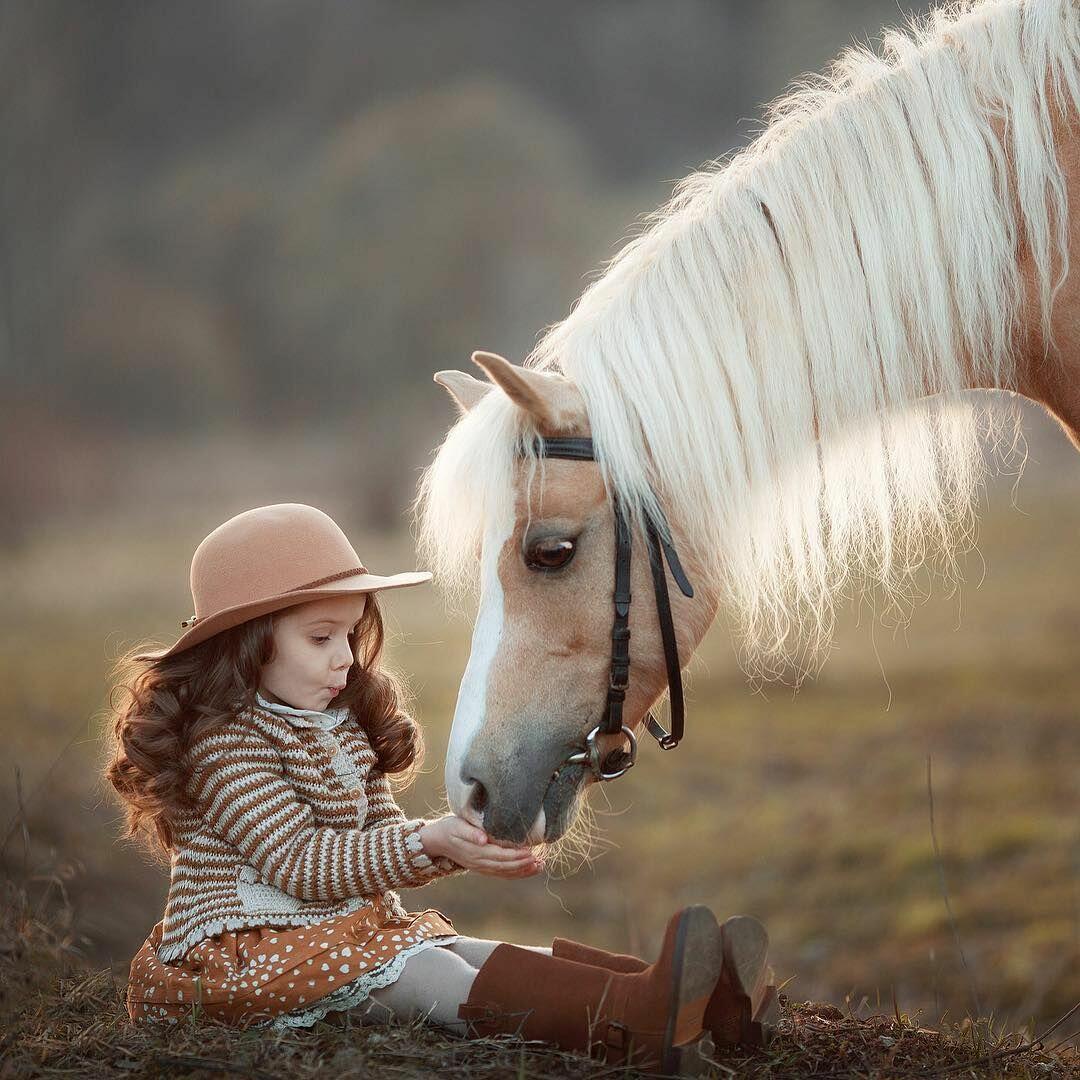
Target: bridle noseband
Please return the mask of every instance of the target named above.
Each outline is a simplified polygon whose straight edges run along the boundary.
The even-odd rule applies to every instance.
[[[566,763],[587,764],[598,780],[610,780],[622,775],[636,762],[637,740],[631,729],[623,723],[623,706],[629,684],[630,658],[629,650],[630,628],[632,533],[617,494],[612,492],[615,525],[614,606],[611,663],[605,711],[601,721],[586,736],[585,749],[569,756]],[[663,558],[683,595],[692,599],[694,592],[672,545],[661,536],[652,520],[647,520],[645,531],[658,618],[664,650],[670,694],[671,732],[666,732],[649,711],[645,718],[646,726],[663,750],[677,747],[683,736],[685,707],[678,651]],[[579,461],[596,461],[591,437],[539,437],[535,444],[537,456]],[[599,734],[626,736],[629,749],[612,751],[602,759],[596,739]]]

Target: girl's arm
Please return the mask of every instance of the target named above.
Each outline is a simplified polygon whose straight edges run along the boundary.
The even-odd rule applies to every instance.
[[[365,792],[368,808],[364,829],[396,823],[407,823],[415,827],[415,831],[411,832],[408,842],[435,866],[438,873],[426,880],[431,881],[437,876],[445,876],[465,872],[465,868],[447,856],[427,856],[420,843],[420,828],[429,822],[418,818],[408,823],[403,811],[394,798],[386,775],[373,767],[368,773],[365,783]]]
[[[427,822],[423,819],[406,820],[400,810],[396,819],[369,829],[339,829],[315,824],[311,807],[299,797],[295,787],[286,779],[278,752],[258,730],[237,719],[204,735],[188,752],[193,769],[190,791],[195,808],[216,834],[232,844],[267,882],[305,901],[332,901],[383,893],[390,889],[419,887],[460,867],[448,859],[435,862],[422,850],[418,833]]]

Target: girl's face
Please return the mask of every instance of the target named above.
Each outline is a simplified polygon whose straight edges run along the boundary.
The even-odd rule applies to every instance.
[[[259,691],[266,699],[298,709],[325,710],[345,685],[348,672],[355,659],[348,635],[356,626],[366,606],[366,593],[353,596],[341,596],[312,601],[275,613],[272,622],[275,652],[273,660],[262,667]]]

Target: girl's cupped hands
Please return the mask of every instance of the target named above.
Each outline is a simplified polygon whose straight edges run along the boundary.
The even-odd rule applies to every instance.
[[[490,838],[482,829],[472,825],[458,816],[450,814],[426,824],[419,832],[422,847],[429,856],[445,856],[467,869],[494,876],[510,878],[533,876],[543,869],[544,861],[527,846],[506,846]]]

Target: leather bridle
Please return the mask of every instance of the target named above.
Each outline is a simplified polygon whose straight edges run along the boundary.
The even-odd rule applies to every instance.
[[[601,721],[586,736],[584,750],[570,755],[566,763],[586,764],[598,780],[610,780],[622,775],[636,762],[637,740],[632,730],[623,723],[623,706],[629,684],[630,660],[629,646],[630,628],[632,533],[616,492],[612,496],[615,525],[614,604],[610,673],[605,710]],[[690,599],[695,594],[672,545],[658,533],[655,521],[646,521],[645,532],[670,692],[671,732],[666,731],[649,712],[645,718],[647,728],[662,749],[669,750],[677,746],[683,737],[685,708],[680,664],[663,558],[681,592]],[[536,456],[579,461],[596,461],[591,437],[538,437],[535,444]],[[629,749],[611,751],[602,758],[596,738],[601,735],[625,735]]]

